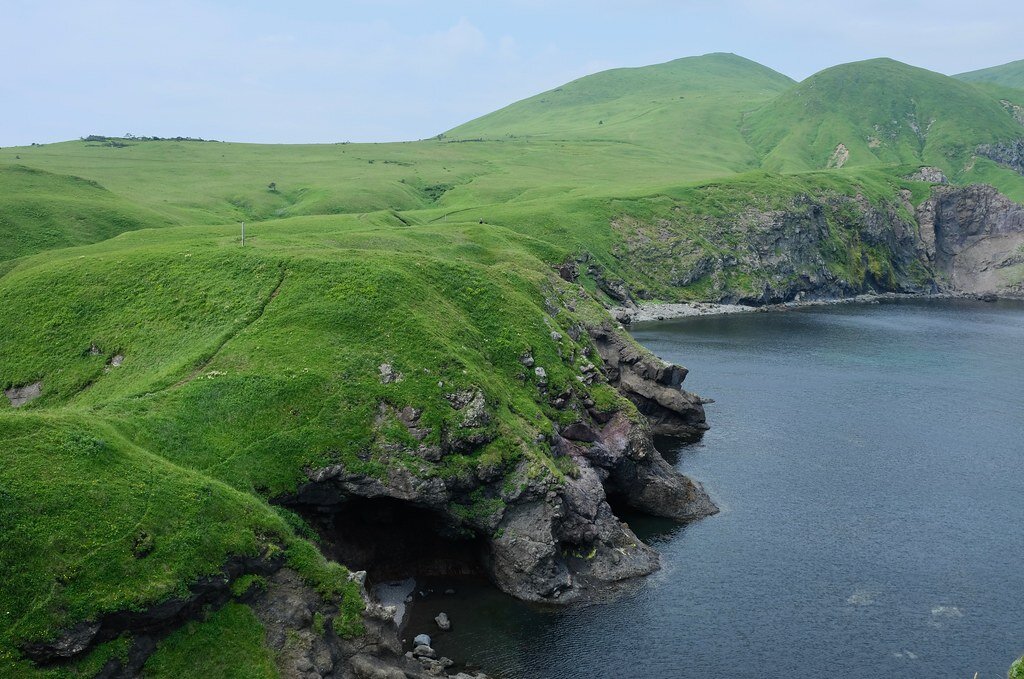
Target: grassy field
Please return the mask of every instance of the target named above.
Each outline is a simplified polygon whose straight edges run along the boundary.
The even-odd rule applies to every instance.
[[[734,216],[751,209],[773,212],[804,199],[850,198],[903,210],[901,190],[918,203],[931,189],[905,178],[923,163],[941,166],[957,181],[988,181],[1018,200],[1024,199],[1024,177],[971,153],[976,144],[1024,137],[1024,129],[1001,100],[1016,95],[996,85],[976,86],[886,60],[836,67],[800,83],[734,55],[709,55],[646,68],[615,70],[575,81],[429,139],[410,143],[295,146],[103,139],[0,150],[0,388],[42,383],[41,397],[16,411],[0,399],[0,656],[3,676],[92,676],[106,659],[126,652],[128,639],[114,640],[77,664],[41,670],[19,656],[19,645],[105,612],[141,608],[180,593],[200,575],[216,572],[229,556],[281,548],[309,581],[342,602],[357,596],[342,567],[327,563],[267,501],[294,489],[307,468],[334,463],[380,477],[397,465],[424,476],[470,474],[483,465],[556,478],[565,473],[538,439],[566,415],[552,408],[518,358],[528,351],[547,372],[548,391],[587,390],[578,380],[587,339],[573,340],[575,324],[606,319],[596,274],[623,281],[654,299],[700,299],[707,281],[680,284],[680,271],[704,254],[729,255],[747,237]],[[203,648],[228,648],[215,676],[274,676],[258,623],[243,605],[233,604],[167,637],[146,668],[151,676],[188,676]],[[409,405],[421,409],[433,443],[455,449],[436,464],[407,453],[409,433],[387,412]],[[833,264],[850,277],[863,274],[870,253],[836,213]],[[486,397],[489,420],[476,430],[460,430],[448,394],[479,389]],[[641,262],[622,257],[626,222],[672,255]],[[746,291],[766,275],[737,262],[722,283]],[[552,267],[576,259],[584,275],[577,287],[558,278]],[[440,437],[458,431],[491,441],[477,448]],[[489,507],[468,497],[458,510],[471,520]],[[844,169],[827,167],[840,142],[850,151]],[[400,382],[381,381],[383,363],[404,376]],[[595,402],[613,398],[595,388]],[[244,248],[239,221],[248,223]]]

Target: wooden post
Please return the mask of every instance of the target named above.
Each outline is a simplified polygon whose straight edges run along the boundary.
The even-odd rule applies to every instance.
[[[245,239],[245,225],[244,220],[241,224],[241,246],[244,247]]]

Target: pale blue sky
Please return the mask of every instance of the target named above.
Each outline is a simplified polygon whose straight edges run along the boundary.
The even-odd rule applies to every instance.
[[[1024,3],[1007,0],[847,0],[618,0],[415,2],[411,0],[360,0],[333,2],[242,0],[0,0],[0,103],[0,146],[57,141],[95,133],[202,137],[234,141],[283,142],[385,141],[423,138],[527,96],[606,68],[643,65],[715,51],[735,52],[799,79],[831,65],[884,55],[948,74],[1024,59]]]

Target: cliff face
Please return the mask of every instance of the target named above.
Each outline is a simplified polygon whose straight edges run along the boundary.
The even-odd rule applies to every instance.
[[[674,215],[651,221],[622,216],[612,223],[620,242],[615,254],[625,274],[622,281],[603,275],[595,279],[614,303],[627,305],[647,299],[708,301],[760,305],[797,300],[839,298],[878,292],[918,293],[943,292],[1021,294],[1024,209],[988,185],[947,186],[941,171],[927,168],[910,179],[935,183],[931,196],[915,208],[910,190],[901,189],[885,200],[825,192],[804,192],[776,200],[755,195],[739,200],[737,209],[724,215],[695,214],[678,205]]]
[[[916,210],[926,259],[952,290],[974,293],[1024,294],[1024,207],[1008,199],[991,186],[974,185],[965,187],[940,187]]]
[[[686,370],[660,361],[611,324],[590,328],[602,361],[580,379],[614,385],[631,401],[609,407],[589,400],[562,407],[580,414],[571,423],[557,425],[550,441],[553,456],[566,471],[560,480],[537,474],[525,462],[509,474],[481,466],[475,473],[448,478],[419,476],[400,466],[391,467],[384,478],[348,470],[343,464],[309,471],[309,481],[280,502],[308,517],[319,527],[330,555],[342,562],[358,564],[365,547],[343,542],[331,527],[339,523],[331,516],[360,501],[363,514],[383,510],[402,511],[398,502],[413,510],[409,520],[450,540],[450,553],[431,556],[424,567],[424,549],[417,548],[403,558],[418,560],[421,568],[449,571],[482,570],[501,590],[524,600],[565,602],[578,599],[616,582],[651,573],[659,567],[658,555],[617,518],[608,500],[609,496],[645,513],[689,521],[718,511],[701,486],[675,471],[653,446],[653,432],[668,433],[690,440],[698,439],[707,428],[700,399],[680,389]],[[387,548],[388,541],[415,543],[416,535],[376,535]]]

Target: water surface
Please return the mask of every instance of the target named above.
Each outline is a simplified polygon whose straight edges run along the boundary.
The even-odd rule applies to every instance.
[[[684,446],[661,440],[659,447],[686,473],[702,482],[723,510],[720,515],[680,528],[666,522],[630,517],[630,524],[662,553],[664,569],[610,604],[550,610],[515,602],[481,585],[462,582],[456,596],[443,596],[444,583],[428,584],[411,613],[410,634],[432,630],[430,618],[442,609],[452,617],[453,631],[435,636],[435,649],[456,658],[471,658],[495,675],[512,678],[669,677],[917,677],[1000,678],[1024,649],[1024,305],[1002,302],[932,301],[810,308],[787,312],[684,319],[636,326],[633,335],[660,356],[691,368],[686,387],[717,401],[706,408],[712,428],[701,444]]]

